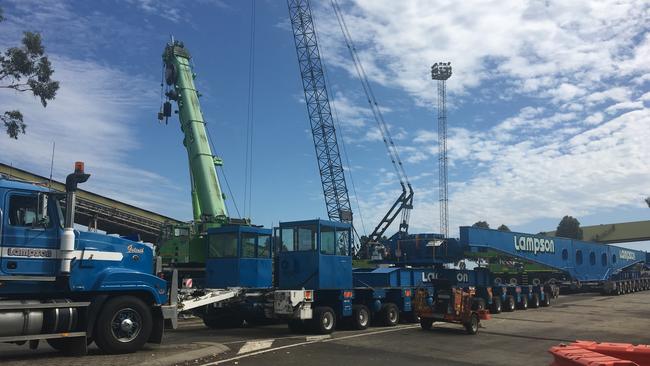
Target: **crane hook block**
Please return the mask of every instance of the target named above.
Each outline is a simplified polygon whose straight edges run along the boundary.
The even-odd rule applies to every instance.
[[[163,104],[163,111],[162,115],[165,117],[169,117],[171,116],[172,108],[171,102],[167,101]]]

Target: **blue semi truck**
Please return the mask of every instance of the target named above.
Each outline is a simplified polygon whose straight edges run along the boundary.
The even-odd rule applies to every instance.
[[[133,352],[148,342],[161,342],[165,320],[174,317],[174,306],[170,305],[167,281],[156,276],[153,250],[148,245],[123,238],[74,230],[75,196],[77,184],[85,182],[90,176],[84,172],[83,163],[76,163],[75,171],[66,178],[66,193],[53,192],[40,185],[0,177],[0,342],[27,343],[34,349],[40,340],[45,340],[54,348],[73,354],[84,354],[88,344],[93,341],[107,353]]]

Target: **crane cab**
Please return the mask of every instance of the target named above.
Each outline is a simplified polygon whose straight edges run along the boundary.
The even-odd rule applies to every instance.
[[[230,225],[217,228],[208,229],[207,241],[206,286],[210,288],[242,287],[255,288],[268,288],[272,286],[272,257],[273,253],[272,238],[272,230],[264,228],[250,226]]]
[[[352,287],[352,266],[351,249],[352,241],[351,224],[317,219],[313,220],[288,222],[280,223],[278,232],[280,236],[279,240],[280,246],[278,256],[278,284],[280,289],[299,289],[304,288],[316,290],[325,289],[344,289]]]

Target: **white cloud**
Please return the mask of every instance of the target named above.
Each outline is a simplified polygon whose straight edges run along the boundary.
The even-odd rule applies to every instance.
[[[152,86],[156,84],[150,80],[131,75],[90,61],[80,61],[54,55],[51,59],[56,68],[55,77],[62,83],[55,99],[44,109],[34,97],[27,94],[6,92],[0,93],[0,104],[23,111],[28,132],[16,140],[0,136],[0,159],[3,163],[23,167],[44,175],[49,175],[52,142],[56,142],[54,177],[60,180],[71,171],[73,161],[83,160],[92,177],[84,187],[107,196],[149,209],[170,212],[169,206],[159,199],[160,190],[176,190],[175,185],[154,172],[138,168],[130,163],[131,156],[143,147],[134,132],[133,119],[134,115],[157,103],[158,96]],[[180,206],[189,206],[184,203],[175,203]]]
[[[630,101],[626,101],[628,102],[623,102],[617,103],[606,108],[605,111],[609,113],[613,113],[622,110],[636,109],[640,109],[644,108],[643,102],[639,101],[632,102]]]
[[[650,37],[645,19],[650,16],[650,4],[642,1],[618,2],[539,2],[501,1],[462,3],[454,2],[351,0],[343,4],[347,22],[373,82],[409,93],[419,105],[428,107],[435,104],[435,87],[427,74],[430,63],[451,60],[454,74],[447,84],[452,108],[459,108],[478,99],[486,106],[498,109],[503,101],[524,103],[514,115],[490,119],[490,109],[483,114],[480,131],[460,123],[448,130],[452,227],[489,218],[490,222],[520,225],[544,218],[557,219],[566,214],[587,215],[624,206],[635,206],[650,177],[650,151],[646,148],[650,133],[650,110],[642,103],[648,100],[647,84],[650,79]],[[414,182],[416,198],[412,227],[437,231],[437,180]],[[354,76],[334,18],[325,15],[332,10],[324,6],[318,8],[320,33],[328,59]],[[408,172],[423,161],[437,159],[436,133],[417,129],[409,146],[402,147]],[[388,192],[383,189],[371,191],[366,203],[378,217],[400,191]]]

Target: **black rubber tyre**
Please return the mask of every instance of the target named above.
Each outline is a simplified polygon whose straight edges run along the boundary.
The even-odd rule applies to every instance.
[[[622,293],[621,284],[619,283],[617,283],[616,286],[617,287],[615,293],[615,295],[620,296]]]
[[[131,296],[120,296],[108,300],[102,309],[95,325],[94,338],[96,344],[103,351],[110,354],[116,354],[131,353],[141,349],[150,337],[152,329],[152,316],[150,308],[146,303],[138,298]]]
[[[535,292],[532,296],[532,300],[530,301],[529,306],[531,308],[539,308],[541,304],[540,301],[539,295],[536,293]]]
[[[291,333],[300,334],[301,334],[305,333],[306,329],[306,324],[300,319],[290,319],[288,322],[288,327]]]
[[[551,300],[550,296],[552,296],[547,292],[544,293],[544,298],[541,302],[541,306],[543,307],[547,307],[551,305]]]
[[[468,322],[464,324],[465,329],[468,334],[473,335],[477,334],[478,333],[479,325],[479,318],[477,314],[473,312]]]
[[[528,308],[528,299],[527,295],[525,295],[521,297],[521,300],[518,305],[518,309],[521,310],[527,310]]]
[[[475,311],[481,310],[485,310],[486,308],[486,303],[485,299],[481,298],[474,298],[472,301],[472,305],[471,309]]]
[[[336,327],[336,315],[332,308],[328,307],[315,307],[313,314],[313,318],[310,323],[311,323],[311,328],[315,333],[320,334],[331,334]]]
[[[358,330],[363,330],[368,328],[370,321],[370,312],[368,308],[364,305],[353,305],[352,310],[353,313],[352,318],[352,325],[353,329]]]
[[[506,298],[505,307],[504,305],[502,310],[505,312],[512,312],[514,311],[516,307],[516,303],[514,298],[512,295],[508,295]]]
[[[423,330],[430,330],[432,327],[434,320],[430,318],[422,318],[421,316],[420,321],[420,325]]]
[[[86,349],[82,347],[78,347],[78,344],[75,339],[65,338],[56,338],[54,339],[47,339],[46,341],[51,347],[60,352],[66,355],[71,356],[82,356],[86,354]],[[90,338],[87,338],[86,343],[88,346],[94,341]]]
[[[493,296],[492,303],[490,308],[490,312],[493,314],[498,314],[502,312],[502,302],[500,297],[495,296],[494,298]]]
[[[380,313],[380,318],[384,326],[396,326],[399,322],[399,313],[400,313],[398,308],[395,304],[391,303],[387,303],[382,306]]]

